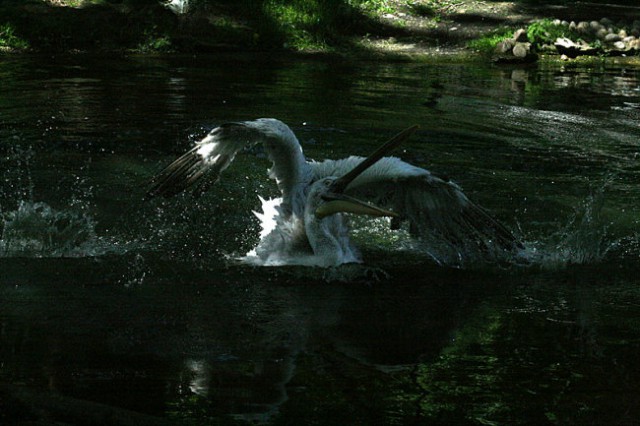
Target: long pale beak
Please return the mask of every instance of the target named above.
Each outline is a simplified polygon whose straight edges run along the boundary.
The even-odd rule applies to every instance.
[[[419,127],[417,124],[402,131],[390,139],[381,146],[350,171],[346,174],[336,180],[331,187],[332,192],[337,193],[341,193],[345,191],[347,187],[353,180],[403,142],[411,136]]]
[[[322,196],[322,197],[326,202],[316,209],[315,216],[319,219],[341,212],[373,216],[387,216],[394,217],[398,216],[395,212],[389,211],[349,196],[339,193],[329,193]]]

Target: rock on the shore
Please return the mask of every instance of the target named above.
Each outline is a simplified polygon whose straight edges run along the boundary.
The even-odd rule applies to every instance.
[[[577,43],[567,38],[558,38],[554,44],[559,54],[565,56],[569,58],[575,58],[582,55],[595,55],[600,51],[596,48],[592,47],[587,44],[581,43]]]
[[[621,23],[616,24],[610,19],[605,17],[597,21],[584,21],[567,23],[563,21],[557,24],[568,27],[569,31],[578,34],[586,39],[592,38],[600,41],[600,47],[591,46],[581,40],[573,40],[566,37],[558,38],[554,44],[559,54],[572,58],[582,55],[587,55],[604,54],[615,55],[638,54],[640,51],[640,20],[635,20],[632,24],[628,25]]]
[[[496,47],[491,60],[496,63],[529,63],[537,60],[537,55],[531,51],[531,43],[528,42],[527,33],[525,29],[519,29],[513,33],[512,38],[501,41]]]

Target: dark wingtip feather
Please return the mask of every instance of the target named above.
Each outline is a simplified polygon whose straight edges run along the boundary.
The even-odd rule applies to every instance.
[[[494,240],[494,243],[498,245],[502,250],[509,251],[524,249],[524,244],[509,230],[501,223],[480,206],[473,204],[471,209],[464,213],[470,223],[474,224],[476,231]]]
[[[180,157],[151,179],[150,186],[145,195],[145,199],[149,199],[160,196],[167,198],[171,197],[183,191],[200,180],[205,173],[207,167],[203,157],[198,153],[196,147]]]

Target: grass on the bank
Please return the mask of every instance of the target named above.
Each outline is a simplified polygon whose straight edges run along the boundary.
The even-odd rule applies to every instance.
[[[4,24],[0,24],[0,48],[11,50],[25,50],[29,48],[29,43],[25,40],[21,38],[17,35],[13,26],[9,22]]]
[[[551,19],[546,18],[529,24],[527,28],[527,38],[534,48],[539,48],[545,45],[553,44],[557,38],[567,37],[573,40],[584,40],[593,44],[598,42],[592,37],[588,39],[588,35],[580,34],[564,25],[558,24]],[[512,38],[516,28],[512,27],[509,28],[505,27],[496,30],[480,38],[471,41],[466,45],[470,48],[483,53],[492,53],[500,42],[506,39]]]
[[[553,44],[557,38],[567,37],[574,40],[581,38],[581,35],[566,26],[554,23],[554,20],[547,18],[531,23],[527,29],[527,35],[530,42],[535,45],[538,46],[545,44]]]
[[[390,0],[267,0],[262,2],[244,0],[248,3],[262,3],[262,14],[257,14],[256,29],[259,37],[264,38],[268,42],[281,42],[284,47],[300,50],[326,50],[334,46],[344,43],[347,38],[355,33],[362,34],[372,31],[376,31],[377,17],[386,13],[391,13],[395,11],[395,7]]]
[[[504,40],[512,37],[514,33],[514,28],[503,27],[495,30],[484,36],[477,39],[472,40],[468,42],[467,46],[471,49],[484,53],[490,53],[494,51],[498,43]]]
[[[19,2],[0,1],[0,14],[4,19],[0,23],[0,46],[6,50],[20,50],[28,48],[38,51],[81,51],[94,49],[113,50],[135,50],[144,52],[198,49],[203,47],[225,45],[243,48],[310,50],[328,50],[348,43],[355,37],[389,31],[389,26],[377,18],[383,13],[396,11],[398,7],[408,5],[407,0],[190,0],[188,13],[178,16],[163,8],[159,0],[30,0]]]

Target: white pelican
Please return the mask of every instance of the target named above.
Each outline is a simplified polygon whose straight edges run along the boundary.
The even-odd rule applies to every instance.
[[[421,241],[429,254],[438,262],[460,267],[468,260],[497,260],[513,254],[522,246],[510,232],[483,209],[468,199],[457,185],[434,176],[429,171],[385,155],[414,132],[418,126],[410,127],[394,137],[367,158],[353,156],[340,160],[306,161],[297,137],[287,125],[276,119],[262,118],[258,120],[226,123],[214,129],[192,149],[177,159],[152,179],[147,197],[170,197],[192,186],[196,195],[201,194],[219,179],[221,172],[226,169],[240,150],[262,141],[272,165],[268,175],[276,180],[281,196],[273,210],[273,227],[264,232],[255,252],[262,264],[302,263],[328,267],[353,262],[361,262],[361,256],[350,241],[348,223],[344,213],[391,217],[391,227],[396,230],[406,221],[411,236]],[[367,203],[353,197],[368,199],[376,205]]]

